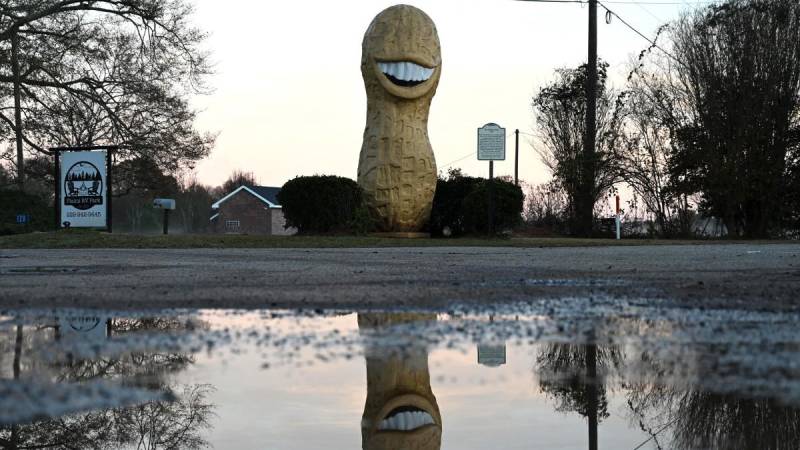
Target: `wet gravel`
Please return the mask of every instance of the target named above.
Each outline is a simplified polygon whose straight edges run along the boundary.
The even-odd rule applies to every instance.
[[[6,250],[0,251],[0,308],[59,307],[79,307],[123,309],[201,307],[226,308],[371,308],[446,307],[457,303],[486,305],[550,298],[602,296],[619,299],[656,299],[687,307],[716,307],[795,311],[800,305],[800,244],[735,244],[729,245],[661,246],[580,248],[393,248],[371,249],[278,249]]]

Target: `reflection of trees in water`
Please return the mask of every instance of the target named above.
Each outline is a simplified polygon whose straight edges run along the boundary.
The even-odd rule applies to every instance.
[[[617,346],[603,346],[568,344],[547,344],[538,354],[536,360],[540,390],[555,403],[555,410],[562,413],[575,412],[586,418],[594,411],[593,399],[595,392],[586,389],[588,380],[587,373],[592,370],[597,374],[596,407],[597,418],[601,420],[609,417],[606,387],[603,381],[605,377],[617,371],[622,365],[622,354]],[[596,368],[587,367],[587,357],[591,356],[588,352],[595,352]]]
[[[136,318],[116,318],[110,319],[109,326],[113,333],[117,334],[135,332],[146,332],[150,333],[157,332],[166,332],[189,331],[208,328],[207,323],[201,322],[192,318],[172,317],[138,317]]]
[[[133,406],[121,407],[70,415],[26,424],[0,427],[0,449],[66,448],[90,448],[97,449],[126,448],[147,449],[170,448],[193,449],[208,446],[200,433],[211,426],[210,421],[214,407],[207,398],[213,387],[209,385],[170,385],[165,379],[168,374],[179,372],[195,362],[192,356],[178,352],[140,351],[115,356],[87,359],[76,359],[68,355],[58,361],[39,360],[33,349],[41,343],[58,339],[57,327],[28,327],[16,326],[12,333],[0,332],[0,341],[13,341],[13,379],[26,379],[25,368],[33,371],[33,375],[45,374],[56,383],[82,382],[101,379],[118,381],[165,393],[174,401],[152,401]],[[110,335],[135,332],[171,332],[191,330],[197,325],[178,318],[111,319],[107,326]],[[0,350],[6,354],[9,345],[1,345]],[[28,362],[20,367],[22,359]],[[172,393],[177,389],[177,396]]]
[[[704,391],[692,386],[681,387],[664,383],[663,378],[666,373],[659,363],[647,354],[643,354],[641,359],[649,364],[648,369],[650,376],[626,386],[631,419],[644,431],[649,434],[655,447],[682,450],[700,449],[715,450],[755,449],[764,450],[796,449],[800,440],[800,410],[780,404],[776,400],[744,398]]]
[[[9,426],[0,428],[0,449],[24,449],[45,448],[68,449],[108,449],[125,448],[148,449],[196,449],[206,447],[207,443],[200,433],[211,426],[210,421],[214,406],[207,401],[207,397],[212,388],[208,385],[186,385],[175,401],[155,401],[129,407],[115,408],[81,414],[76,414],[50,420],[38,421],[30,424]]]
[[[131,352],[111,357],[98,357],[86,359],[77,359],[68,354],[62,360],[50,362],[50,366],[58,370],[53,381],[60,382],[78,382],[96,379],[114,380],[123,379],[140,387],[158,389],[163,383],[162,378],[167,374],[179,372],[195,362],[193,355],[177,352],[167,352],[152,350]],[[142,317],[138,318],[115,318],[107,320],[108,337],[117,337],[135,333],[173,333],[192,330],[198,326],[191,321],[178,317]]]
[[[677,407],[675,413],[674,436],[672,446],[678,449],[759,449],[764,450],[797,449],[800,441],[800,412],[796,409],[780,405],[775,400],[763,400],[743,399],[697,391],[691,391],[684,394],[674,403]]]
[[[166,374],[178,372],[194,363],[194,356],[180,353],[140,352],[135,352],[117,357],[105,357],[75,360],[70,359],[53,365],[59,369],[54,381],[61,382],[77,382],[98,379],[104,379],[109,380],[122,378],[135,381],[138,386],[146,387],[153,383],[160,383],[159,379]]]

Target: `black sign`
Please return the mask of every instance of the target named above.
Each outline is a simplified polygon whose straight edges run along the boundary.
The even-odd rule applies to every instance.
[[[103,184],[101,173],[92,163],[85,161],[81,161],[72,165],[65,175],[64,182],[64,205],[68,205],[80,210],[86,210],[104,203],[102,194]]]

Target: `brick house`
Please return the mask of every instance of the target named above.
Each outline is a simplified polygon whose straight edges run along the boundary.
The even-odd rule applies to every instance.
[[[212,223],[212,229],[215,233],[228,234],[255,234],[278,235],[290,235],[297,232],[294,228],[284,229],[285,221],[281,207],[278,203],[277,195],[281,188],[274,187],[242,185],[213,204],[212,208],[215,212],[210,219]]]

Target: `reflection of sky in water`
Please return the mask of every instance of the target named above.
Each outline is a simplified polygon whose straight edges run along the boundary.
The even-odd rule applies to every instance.
[[[179,377],[185,381],[213,383],[217,388],[210,398],[218,407],[210,442],[217,448],[245,448],[259,442],[276,449],[361,449],[360,425],[366,393],[366,371],[363,357],[315,364],[298,369],[291,366],[257,371],[262,359],[257,355],[248,353],[226,359],[227,363],[220,367],[214,357],[200,356],[195,366]],[[437,399],[443,419],[443,449],[490,449],[499,445],[504,449],[571,449],[586,448],[588,440],[585,419],[575,414],[556,413],[539,388],[532,370],[533,353],[531,348],[507,346],[507,364],[498,368],[488,368],[477,363],[477,349],[473,346],[466,351],[441,349],[432,351],[429,356],[432,389]],[[623,408],[624,399],[613,398],[610,418],[601,424],[600,447],[610,449],[633,448],[647,438],[643,433],[630,429],[625,417],[612,413],[617,408]],[[354,313],[337,321],[349,329],[357,324]]]
[[[55,327],[71,320],[38,313],[24,318],[24,340],[17,341],[19,325],[12,316],[0,318],[0,408],[7,410],[15,389],[27,382],[55,383],[51,395],[63,395],[80,380],[90,386],[99,406],[122,403],[116,413],[86,412],[73,415],[78,423],[100,423],[120,413],[138,417],[152,410],[135,411],[134,405],[178,395],[171,415],[201,407],[209,426],[194,430],[195,442],[206,442],[215,448],[362,449],[362,416],[381,416],[375,412],[399,393],[420,395],[434,402],[441,415],[443,449],[588,449],[589,433],[585,412],[584,357],[587,346],[568,333],[584,330],[580,325],[554,327],[546,313],[501,312],[492,316],[452,312],[436,314],[334,314],[299,316],[283,312],[184,311],[159,319],[99,313],[111,333],[65,333]],[[674,310],[670,319],[612,318],[592,321],[601,376],[598,441],[600,449],[656,448],[644,428],[656,433],[661,447],[668,448],[677,435],[685,448],[702,448],[709,435],[692,426],[718,426],[725,437],[757,439],[779,435],[793,442],[798,433],[779,434],[800,418],[798,412],[767,401],[746,401],[710,395],[697,387],[706,379],[731,381],[716,387],[723,393],[753,391],[788,400],[798,388],[796,361],[800,346],[793,318],[759,313],[735,315],[711,311],[684,320]],[[727,330],[755,347],[718,347],[726,336],[719,337],[718,323],[731,323],[732,316],[742,319],[737,329]],[[505,363],[493,368],[478,363],[478,345],[490,345],[495,359],[505,345]],[[191,405],[185,398],[197,386],[204,386],[200,405]],[[18,360],[22,383],[15,381],[14,361]],[[760,448],[789,448],[783,440]],[[83,361],[75,355],[94,355],[100,358]],[[716,414],[737,408],[746,414]],[[0,445],[10,429],[0,428]],[[405,392],[393,392],[392,386],[405,386]],[[741,441],[733,445],[750,446],[753,441]],[[373,406],[368,402],[368,379]]]

